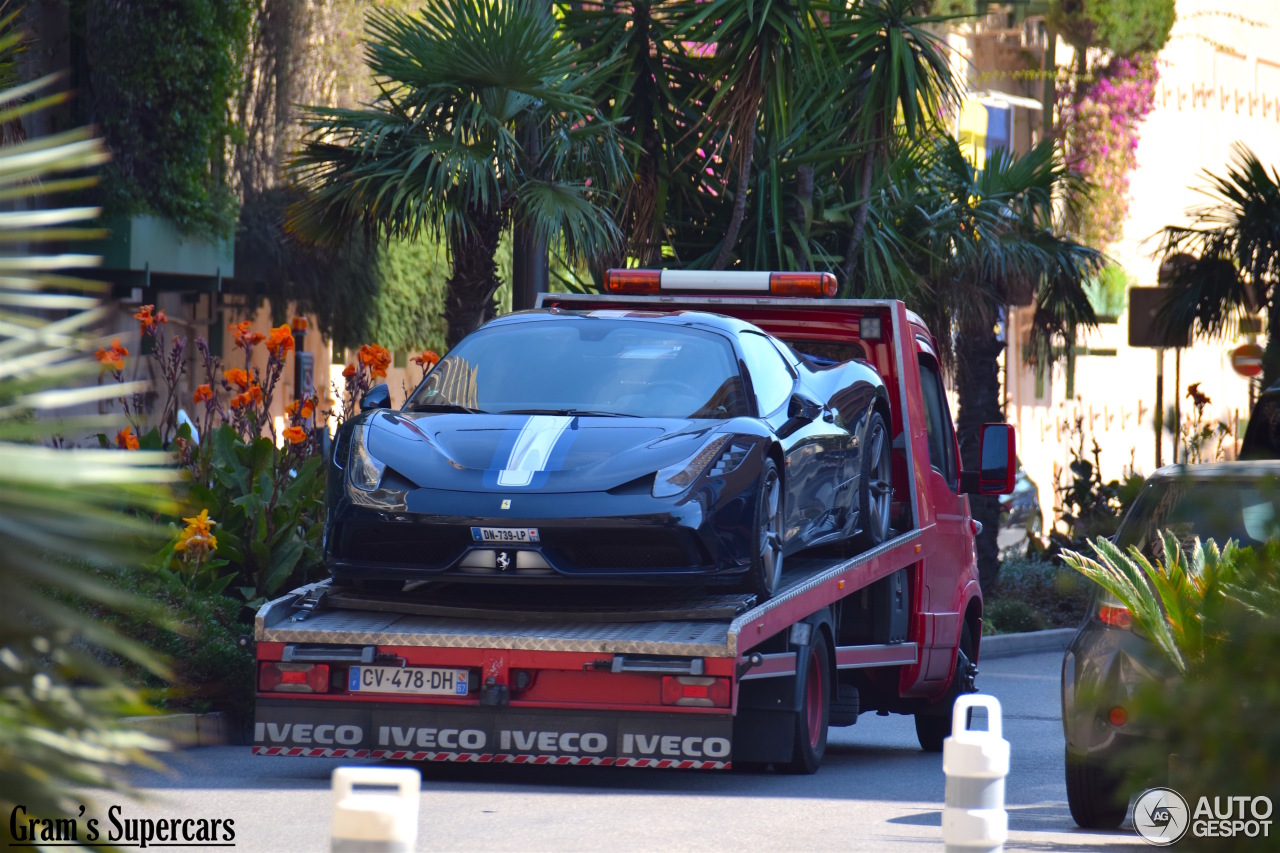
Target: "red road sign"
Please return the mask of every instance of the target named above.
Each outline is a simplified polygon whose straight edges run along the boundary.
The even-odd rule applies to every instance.
[[[1232,351],[1231,356],[1232,368],[1239,374],[1246,377],[1253,377],[1262,373],[1262,366],[1263,348],[1256,344],[1244,344]]]

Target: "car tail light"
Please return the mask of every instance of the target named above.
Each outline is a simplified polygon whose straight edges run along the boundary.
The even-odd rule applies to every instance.
[[[324,693],[329,692],[330,668],[328,664],[275,663],[262,663],[259,675],[259,690],[265,692]]]
[[[731,700],[730,681],[725,678],[682,676],[664,676],[662,682],[662,704],[667,705],[711,707],[729,707]]]
[[[1103,603],[1098,609],[1098,619],[1109,626],[1127,630],[1131,628],[1132,622],[1132,616],[1128,608],[1118,604],[1111,604]]]
[[[1111,724],[1116,727],[1124,726],[1127,722],[1128,717],[1126,709],[1117,705],[1109,711],[1108,718]]]

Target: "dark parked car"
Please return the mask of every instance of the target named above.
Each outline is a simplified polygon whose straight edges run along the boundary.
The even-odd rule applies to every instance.
[[[1082,827],[1115,828],[1126,818],[1128,795],[1122,784],[1125,752],[1137,741],[1152,735],[1128,716],[1135,696],[1144,683],[1174,678],[1175,670],[1131,623],[1131,613],[1117,601],[1099,590],[1086,619],[1066,650],[1062,675],[1063,724],[1066,741],[1066,786],[1072,818]],[[1124,552],[1134,545],[1150,558],[1159,546],[1159,531],[1172,530],[1186,548],[1197,538],[1212,539],[1221,547],[1231,538],[1243,546],[1254,546],[1275,536],[1280,518],[1280,463],[1258,461],[1163,467],[1150,477],[1116,533],[1116,543]]]
[[[430,579],[543,582],[735,582],[766,598],[778,587],[784,556],[810,546],[852,538],[873,546],[888,537],[891,469],[886,389],[876,370],[860,360],[834,363],[800,354],[746,322],[700,312],[552,311],[516,313],[491,322],[462,341],[431,371],[399,412],[387,409],[385,386],[369,391],[361,415],[340,428],[330,466],[326,558],[336,582],[368,584]]]

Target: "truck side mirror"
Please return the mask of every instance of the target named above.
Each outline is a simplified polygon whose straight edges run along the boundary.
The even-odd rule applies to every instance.
[[[978,472],[965,471],[961,476],[961,492],[968,494],[1010,494],[1013,490],[1016,478],[1015,437],[1012,426],[1005,424],[983,424],[980,451],[981,464]]]
[[[371,409],[385,409],[390,408],[390,398],[388,385],[384,382],[374,386],[367,391],[361,399],[360,406],[362,411],[367,411]]]

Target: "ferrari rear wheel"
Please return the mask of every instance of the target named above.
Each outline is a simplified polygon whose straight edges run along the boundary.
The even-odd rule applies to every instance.
[[[749,572],[748,587],[762,602],[773,596],[780,587],[783,563],[782,534],[782,485],[775,462],[770,458],[766,458],[763,466],[757,500],[753,557]]]
[[[892,488],[891,481],[892,471],[890,439],[883,416],[878,411],[872,411],[867,428],[857,493],[860,520],[859,543],[864,548],[874,547],[889,539]]]

